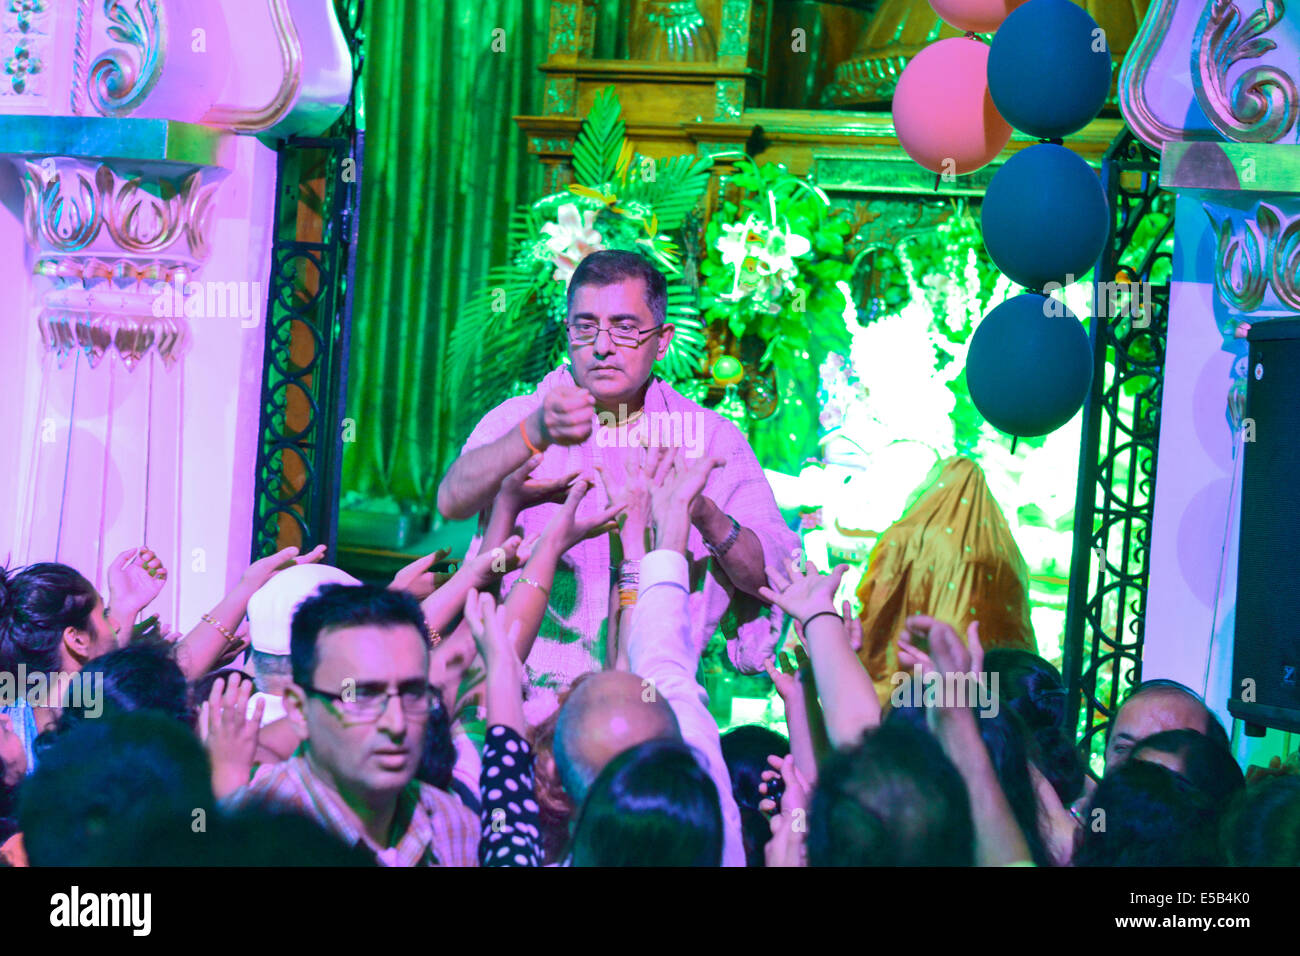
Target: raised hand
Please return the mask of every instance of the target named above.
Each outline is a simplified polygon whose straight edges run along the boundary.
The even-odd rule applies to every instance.
[[[305,554],[300,554],[297,546],[291,546],[251,564],[241,577],[239,588],[250,595],[266,584],[275,573],[293,566],[320,562],[325,557],[326,547],[323,543]]]
[[[788,713],[797,705],[802,706],[804,690],[798,665],[791,663],[789,654],[783,650],[780,655],[780,664],[778,668],[776,658],[769,657],[764,662],[764,668],[783,702]],[[802,653],[802,648],[797,648],[796,654]],[[805,664],[807,659],[805,654],[802,660]]]
[[[978,637],[978,622],[972,621],[967,630],[967,642],[963,643],[952,626],[946,622],[924,615],[915,615],[906,619],[898,643],[900,664],[910,668],[919,664],[924,672],[936,670],[942,673],[978,673],[982,670],[984,653]],[[917,647],[917,640],[926,640],[929,654]]]
[[[465,561],[458,573],[464,575],[470,587],[480,589],[484,588],[504,574],[517,568],[520,563],[518,552],[522,542],[521,536],[516,534],[509,537],[498,547],[478,553]]]
[[[789,652],[782,651],[780,657],[780,667],[772,657],[765,661],[765,668],[784,704],[791,753],[796,765],[807,781],[815,782],[817,777],[818,754],[830,751],[811,661],[803,646],[796,644],[793,649],[793,663]],[[802,640],[801,628],[796,624],[796,630]]]
[[[129,549],[116,556],[111,563],[108,573],[109,605],[116,614],[120,614],[122,623],[129,626],[139,612],[157,597],[167,580],[167,571],[159,557],[150,549],[142,547]]]
[[[259,699],[250,716],[247,707],[255,685],[233,673],[228,679],[222,678],[214,682],[209,698],[202,705],[199,716],[199,734],[208,749],[212,766],[214,794],[221,799],[248,783],[257,750],[259,731],[266,700]]]
[[[542,405],[526,421],[525,428],[532,433],[534,444],[541,449],[553,444],[565,446],[580,444],[588,438],[592,431],[595,408],[595,398],[586,389],[575,386],[558,386],[547,393]]]
[[[562,505],[553,515],[541,533],[538,547],[548,547],[557,555],[562,554],[580,542],[592,537],[617,529],[616,517],[627,507],[624,503],[615,504],[605,508],[590,518],[578,519],[576,515],[579,504],[593,486],[585,479],[580,478],[573,482]]]
[[[624,457],[624,475],[621,483],[613,480],[613,475],[601,464],[596,464],[596,475],[609,506],[624,505],[625,509],[619,528],[619,542],[624,556],[630,559],[638,559],[644,556],[646,545],[646,533],[650,525],[650,494],[653,475],[665,452],[662,447],[654,446],[648,449],[635,449]]]
[[[521,512],[541,503],[562,503],[573,480],[579,475],[576,471],[555,479],[541,479],[531,477],[532,472],[541,464],[542,456],[534,455],[503,479],[497,499],[503,507],[507,508],[516,516]]]
[[[504,605],[498,605],[491,594],[471,589],[467,596],[464,613],[465,619],[479,653],[489,671],[493,671],[501,663],[519,663],[514,644],[520,624],[509,620]]]
[[[389,586],[391,590],[405,591],[413,595],[418,601],[422,601],[433,593],[439,585],[439,573],[431,570],[434,565],[446,560],[450,554],[450,548],[444,548],[417,559],[398,571]]]
[[[484,690],[488,725],[499,724],[510,727],[521,733],[525,732],[521,691],[523,668],[516,646],[521,623],[509,620],[505,608],[498,606],[491,595],[469,590],[465,604],[464,617],[480,654],[483,658],[486,674]]]
[[[812,615],[827,612],[839,615],[834,609],[834,596],[843,575],[849,568],[846,564],[839,565],[827,575],[822,575],[811,561],[806,562],[806,568],[800,569],[797,557],[791,557],[783,572],[770,566],[765,568],[771,587],[759,588],[759,596],[780,608],[800,623],[806,622]]]
[[[678,453],[665,455],[657,462],[650,480],[650,504],[656,547],[685,551],[691,524],[690,511],[692,503],[704,488],[713,469],[726,464],[721,457],[703,457],[688,466]]]
[[[853,612],[851,602],[847,599],[842,601],[840,617],[843,623],[844,637],[849,647],[856,653],[860,651],[863,641],[863,632],[861,619]],[[795,620],[793,626],[796,636],[803,642],[803,635],[802,622]],[[796,655],[801,655],[803,660],[808,661],[802,647],[795,647]],[[801,671],[807,680],[811,680],[811,668]]]

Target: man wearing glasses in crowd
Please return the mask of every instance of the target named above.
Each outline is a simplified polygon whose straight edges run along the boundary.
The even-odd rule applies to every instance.
[[[700,439],[675,452],[684,457],[723,457],[727,467],[716,469],[691,509],[692,530],[687,555],[690,569],[692,637],[700,651],[721,623],[730,658],[743,673],[758,673],[780,637],[781,613],[756,597],[765,580],[764,565],[781,566],[798,544],[798,536],[785,525],[765,477],[743,433],[720,415],[689,400],[653,375],[654,363],[666,356],[675,328],[666,321],[666,279],[648,260],[634,252],[607,250],[588,255],[576,268],[568,286],[568,363],[548,374],[532,394],[509,399],[483,417],[439,485],[437,501],[440,514],[455,521],[487,513],[506,478],[529,472],[534,495],[517,521],[525,538],[545,527],[558,505],[545,497],[579,476],[606,484],[603,494],[588,494],[579,505],[578,519],[592,518],[623,497],[630,456],[643,454],[638,444],[681,444],[693,435]],[[615,661],[607,641],[613,589],[618,588],[617,605],[627,606],[635,590],[635,566],[622,568],[616,537],[600,535],[573,546],[557,567],[544,622],[526,662],[526,719],[536,726],[557,708],[559,694],[580,676]],[[503,594],[515,580],[509,574],[503,582]]]
[[[368,586],[328,585],[300,605],[292,618],[291,649],[293,680],[284,693],[286,714],[306,740],[290,760],[261,767],[248,785],[231,796],[227,804],[234,809],[256,803],[303,813],[342,838],[349,846],[364,846],[386,866],[477,866],[478,818],[455,796],[415,780],[433,693],[428,681],[430,635],[420,605],[407,593]]]

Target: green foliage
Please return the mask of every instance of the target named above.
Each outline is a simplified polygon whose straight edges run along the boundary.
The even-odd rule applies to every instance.
[[[625,139],[625,124],[621,116],[621,108],[614,87],[610,86],[597,93],[594,103],[575,141],[573,149],[573,162],[576,181],[583,185],[595,187],[613,180]]]
[[[702,360],[706,341],[704,328],[699,318],[699,311],[695,304],[696,294],[679,278],[674,278],[668,283],[666,321],[675,326],[672,345],[658,367],[659,373],[671,382],[689,379],[698,374]]]
[[[685,240],[683,224],[706,190],[713,162],[709,157],[688,155],[637,161],[626,133],[617,96],[612,86],[601,91],[575,140],[573,151],[576,186],[516,209],[507,228],[511,262],[491,269],[484,284],[460,312],[447,349],[444,381],[458,398],[452,432],[463,437],[482,413],[510,396],[523,393],[567,357],[563,326],[566,313],[566,284],[556,277],[558,262],[547,241],[554,239],[562,211],[583,218],[583,230],[599,234],[598,248],[634,251],[655,261],[668,278],[667,321],[676,325],[673,341],[658,371],[672,383],[698,376],[706,341],[693,284],[682,274],[678,249]]]
[[[636,176],[629,176],[626,196],[652,207],[658,218],[658,227],[665,231],[679,229],[706,190],[710,179],[713,160],[708,156],[682,155],[659,160],[656,164],[653,182],[640,179],[638,166],[634,162],[630,170]]]
[[[852,340],[844,317],[848,303],[844,292],[853,270],[844,246],[852,228],[846,216],[833,213],[825,196],[781,165],[768,163],[760,167],[745,156],[736,161],[737,171],[728,181],[729,193],[739,197],[723,202],[706,230],[706,257],[700,266],[702,311],[706,324],[728,330],[735,339],[757,338],[764,347],[758,362],[760,374],[774,369],[779,404],[773,416],[752,422],[748,433],[756,453],[767,467],[791,470],[816,450],[819,431],[816,408],[820,366],[830,352],[846,353]],[[740,227],[753,223],[765,239],[741,264],[735,260]],[[771,279],[744,286],[747,265],[761,259],[766,263],[787,262]],[[794,245],[800,236],[807,246]]]

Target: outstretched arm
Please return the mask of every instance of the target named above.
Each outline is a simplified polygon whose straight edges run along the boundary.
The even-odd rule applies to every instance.
[[[941,706],[927,709],[927,715],[940,742],[966,783],[976,835],[977,864],[983,866],[1004,866],[1032,861],[1031,852],[1004,793],[976,723],[975,712],[968,706]],[[899,640],[900,662],[907,660],[944,675],[962,675],[973,674],[976,680],[982,680],[982,654],[975,622],[968,632],[969,649],[947,623],[927,616],[915,615],[904,621],[907,635]],[[918,651],[910,639],[912,635],[928,639],[930,656]],[[973,655],[981,661],[979,665],[973,664]]]
[[[481,798],[479,860],[481,866],[539,866],[543,855],[537,837],[539,812],[534,793],[533,756],[528,742],[522,704],[523,665],[515,651],[517,623],[508,623],[505,609],[497,605],[491,595],[471,590],[466,601],[465,617],[486,668],[485,688],[488,731],[484,747],[480,786]]]
[[[421,603],[429,629],[444,635],[461,614],[469,589],[484,589],[518,565],[518,552],[522,543],[519,535],[513,535],[499,546],[490,550],[481,550],[462,564],[450,579]]]
[[[221,659],[248,646],[243,642],[233,638],[246,613],[249,600],[277,571],[299,564],[319,562],[325,555],[325,545],[320,545],[305,555],[299,555],[297,547],[290,547],[250,565],[235,588],[197,625],[176,644],[176,661],[189,682],[195,681],[214,668]]]
[[[572,386],[560,386],[547,393],[541,405],[495,441],[464,453],[452,464],[439,486],[437,497],[437,509],[444,518],[455,520],[467,519],[484,510],[493,501],[506,477],[528,461],[535,451],[544,451],[552,444],[569,445],[583,442],[591,434],[594,399],[585,389]]]
[[[588,538],[606,533],[615,526],[614,519],[623,509],[622,504],[607,508],[591,518],[578,520],[576,514],[580,503],[592,487],[587,481],[580,479],[573,482],[561,507],[557,510],[532,547],[522,572],[516,579],[504,602],[508,618],[517,625],[516,649],[521,660],[527,659],[545,614],[554,577],[559,560],[571,547]]]
[[[757,534],[726,513],[710,499],[701,494],[692,506],[691,515],[692,522],[709,545],[715,548],[726,546],[726,551],[714,559],[737,589],[753,596],[759,596],[759,591],[766,583],[764,568],[766,561],[762,545]],[[734,530],[736,534],[733,542],[727,544]]]
[[[844,618],[834,609],[833,596],[848,565],[839,565],[828,575],[822,575],[810,561],[803,570],[793,558],[787,565],[788,582],[777,569],[769,568],[768,575],[775,589],[762,587],[761,595],[801,622],[804,640],[822,701],[825,723],[830,742],[836,748],[854,745],[866,730],[878,725],[881,717],[880,705],[873,683],[849,643]]]
[[[689,527],[688,503],[703,486],[711,470],[723,464],[721,459],[703,459],[689,468],[673,469],[671,460],[656,464],[650,497],[656,549],[645,556],[640,567],[640,588],[631,618],[628,652],[631,670],[642,678],[654,692],[668,702],[677,718],[683,741],[698,753],[718,792],[724,825],[723,866],[743,866],[745,862],[739,810],[732,794],[729,773],[722,755],[717,723],[707,709],[707,694],[695,678],[700,656],[690,637],[689,595],[686,550]]]

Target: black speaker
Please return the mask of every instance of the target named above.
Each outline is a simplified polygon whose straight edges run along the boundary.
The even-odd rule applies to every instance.
[[[1285,319],[1256,323],[1248,333],[1249,357],[1243,437],[1243,468],[1235,635],[1229,712],[1247,723],[1247,733],[1268,727],[1300,732],[1300,320]]]

